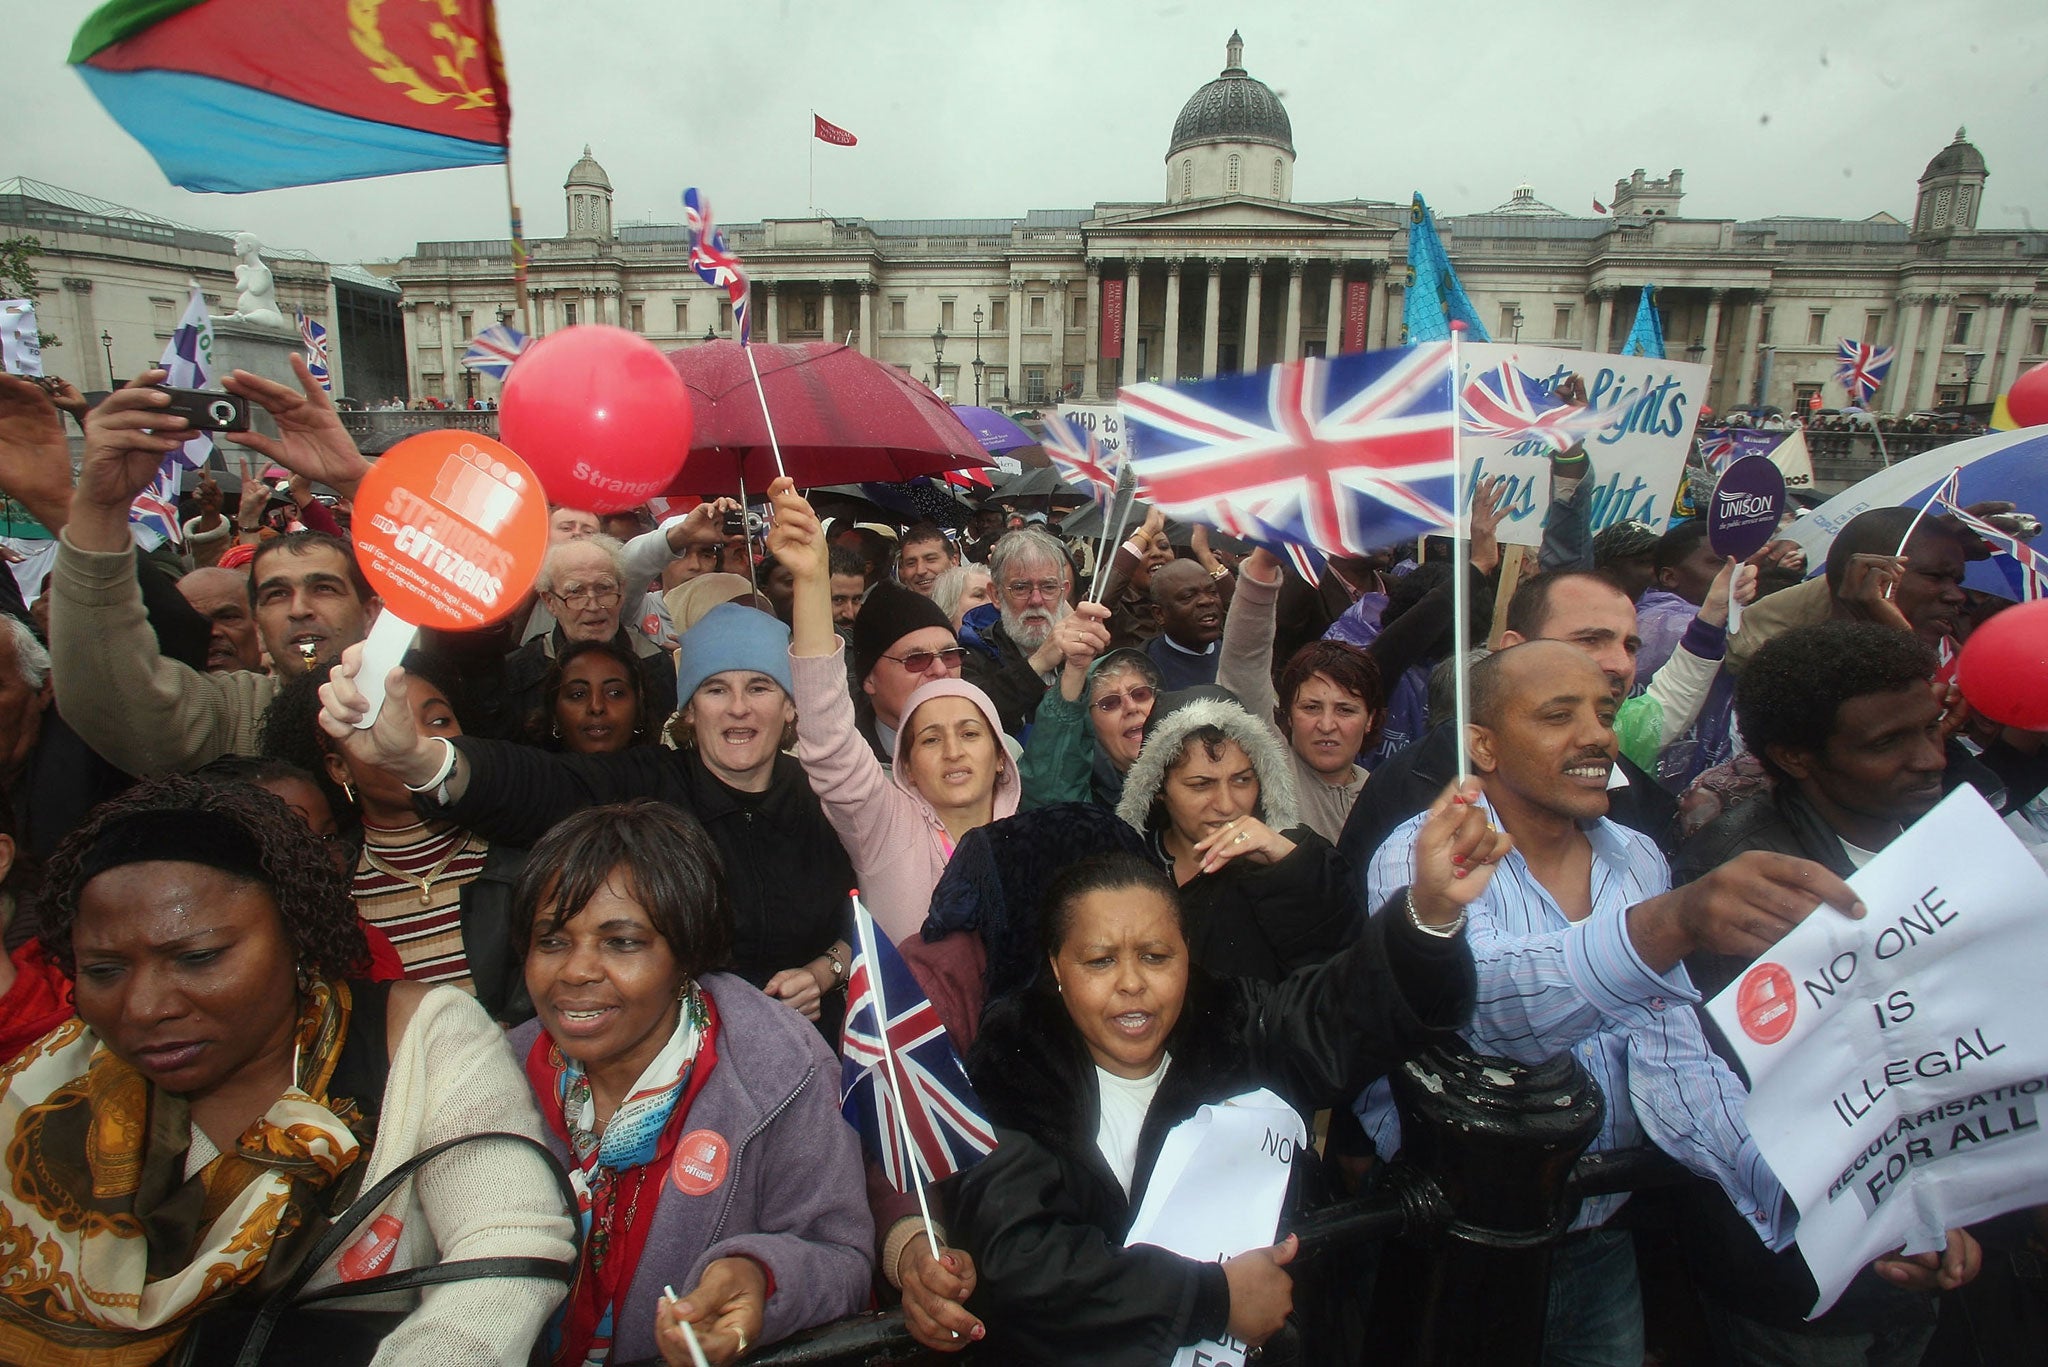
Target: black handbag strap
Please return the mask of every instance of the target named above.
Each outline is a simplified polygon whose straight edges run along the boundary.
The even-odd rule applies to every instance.
[[[455,1148],[478,1141],[507,1139],[537,1151],[546,1161],[574,1227],[580,1202],[552,1151],[527,1135],[491,1130],[445,1140],[405,1160],[357,1198],[333,1220],[307,1254],[258,1310],[236,1362],[236,1367],[257,1367],[280,1318],[297,1303],[308,1280],[343,1247],[365,1219],[422,1166]],[[580,1261],[580,1255],[567,1261],[513,1256],[460,1260],[343,1283],[302,1298],[306,1301],[325,1300],[491,1276],[541,1277],[571,1284]]]

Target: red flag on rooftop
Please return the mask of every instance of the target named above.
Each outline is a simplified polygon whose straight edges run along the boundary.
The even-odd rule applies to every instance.
[[[849,147],[857,144],[857,136],[814,114],[814,138],[830,144]]]

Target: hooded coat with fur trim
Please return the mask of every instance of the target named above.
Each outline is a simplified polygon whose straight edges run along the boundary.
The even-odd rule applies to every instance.
[[[1166,1044],[1170,1061],[1143,1124],[1131,1190],[1127,1195],[1097,1150],[1099,1095],[1093,1063],[1059,996],[1042,986],[994,1004],[967,1066],[1000,1141],[992,1155],[943,1184],[949,1238],[975,1258],[978,1285],[967,1305],[990,1327],[987,1348],[1005,1363],[1156,1367],[1184,1344],[1224,1335],[1230,1297],[1222,1266],[1124,1242],[1167,1133],[1201,1107],[1261,1086],[1270,1087],[1305,1115],[1345,1100],[1469,1016],[1474,986],[1470,955],[1461,941],[1424,937],[1397,910],[1377,916],[1334,960],[1273,985],[1192,969],[1181,1014]],[[1312,1361],[1319,1328],[1303,1323]],[[1297,1315],[1313,1301],[1297,1291]]]

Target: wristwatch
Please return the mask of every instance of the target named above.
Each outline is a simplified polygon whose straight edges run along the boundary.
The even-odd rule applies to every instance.
[[[848,973],[847,966],[838,951],[836,942],[825,951],[834,979],[834,991],[845,985]]]

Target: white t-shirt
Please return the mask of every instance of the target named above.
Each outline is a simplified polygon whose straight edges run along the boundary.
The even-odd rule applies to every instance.
[[[1100,1108],[1097,1148],[1128,1196],[1131,1189],[1138,1144],[1147,1113],[1170,1061],[1170,1055],[1162,1055],[1159,1065],[1146,1078],[1126,1079],[1096,1067]]]

